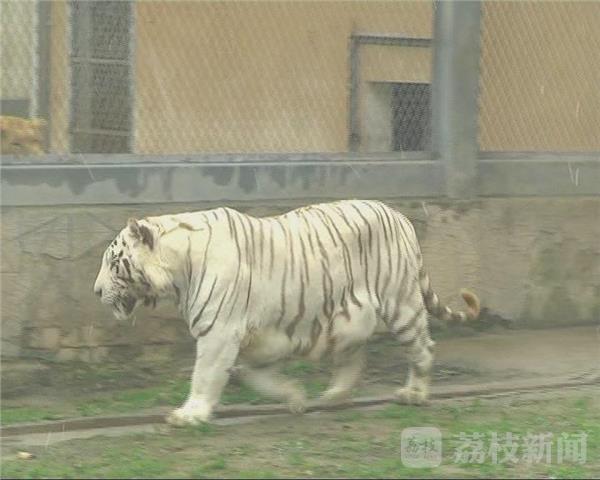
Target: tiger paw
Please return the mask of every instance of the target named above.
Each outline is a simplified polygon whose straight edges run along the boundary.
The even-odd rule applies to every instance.
[[[425,405],[429,403],[428,397],[426,392],[412,388],[408,387],[404,387],[399,389],[394,393],[395,401],[398,403],[408,405]]]
[[[196,406],[192,408],[185,406],[174,410],[168,414],[165,420],[168,424],[179,427],[186,426],[196,426],[208,422],[211,416],[210,408]]]
[[[307,404],[306,399],[304,395],[300,393],[292,396],[288,399],[287,405],[290,412],[297,415],[302,414],[306,411]]]
[[[342,390],[332,389],[324,392],[319,399],[319,404],[328,406],[337,405],[345,403],[350,400],[351,396],[351,392],[348,390]]]

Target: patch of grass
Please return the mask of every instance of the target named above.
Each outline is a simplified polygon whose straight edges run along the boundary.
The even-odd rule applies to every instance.
[[[224,456],[216,456],[205,464],[202,465],[192,470],[192,478],[213,478],[219,474],[219,472],[225,470],[227,467],[227,462]]]
[[[272,471],[268,470],[240,470],[239,473],[238,478],[257,479],[270,479],[279,478],[278,474]]]
[[[105,469],[102,476],[110,478],[163,478],[164,474],[169,470],[169,462],[159,458],[152,458],[148,456],[138,456],[125,461],[122,459],[111,466]]]
[[[282,369],[282,374],[298,377],[305,375],[312,374],[316,372],[317,368],[314,363],[303,360],[299,360],[297,361],[291,362]]]
[[[591,398],[586,396],[579,398],[573,402],[573,406],[575,410],[582,411],[587,411],[591,402]]]
[[[302,452],[298,451],[294,451],[287,455],[286,461],[289,465],[296,466],[301,466],[306,464],[304,455]]]
[[[323,381],[316,379],[311,379],[304,382],[304,386],[309,397],[316,397],[325,390],[326,385]]]
[[[2,408],[0,420],[2,425],[9,425],[19,423],[25,423],[42,421],[47,420],[58,420],[63,418],[66,416],[61,413],[47,409],[30,407],[9,407],[7,408]]]
[[[589,470],[587,473],[585,467],[580,465],[557,465],[549,468],[548,472],[550,476],[559,479],[565,479],[590,478],[594,478],[589,475]]]
[[[273,400],[263,396],[245,385],[238,385],[229,384],[226,387],[221,398],[221,403],[225,405],[244,403],[255,404],[268,403],[273,401]]]
[[[169,406],[176,407],[184,402],[189,392],[189,380],[174,380],[165,386],[140,389],[129,389],[109,395],[103,395],[97,398],[80,398],[72,404],[66,406],[65,410],[58,410],[56,406],[47,408],[39,407],[2,407],[0,421],[2,425],[45,420],[61,419],[79,416],[94,416],[127,413],[160,406]],[[222,404],[227,405],[244,403],[253,404],[261,404],[270,403],[274,400],[261,395],[247,386],[230,384],[226,388],[221,399]],[[307,389],[309,393],[315,395],[323,389],[323,384],[315,381],[307,383]]]
[[[114,413],[124,413],[157,406],[168,404],[166,397],[171,397],[163,389],[155,387],[151,388],[145,389],[128,390],[117,393],[112,396],[89,400],[76,406],[76,410],[80,415],[85,416],[104,415]]]
[[[193,426],[189,426],[181,427],[181,430],[186,432],[189,435],[198,436],[202,436],[206,434],[214,433],[216,426],[208,423],[200,423],[199,425]]]
[[[115,395],[115,402],[128,405],[134,405],[137,407],[143,408],[156,405],[158,403],[165,397],[164,392],[162,392],[157,388],[151,388],[142,390],[126,391]]]
[[[65,394],[65,398],[58,401],[54,398],[48,400],[48,407],[7,407],[2,405],[0,423],[3,425],[44,420],[127,413],[162,406],[176,407],[182,404],[189,394],[190,383],[189,374],[169,377],[164,373],[154,372],[146,368],[137,368],[133,374],[119,365],[90,365],[77,363],[61,371],[62,365],[57,366],[62,383],[69,385],[77,384],[94,386],[80,395],[71,395]],[[303,383],[309,396],[313,398],[324,390],[325,381],[317,365],[303,360],[288,363],[283,370],[285,374],[298,379]],[[274,399],[264,396],[243,384],[230,383],[226,386],[220,403],[227,405],[244,403],[253,404],[273,403]],[[131,377],[149,386],[137,388],[122,388],[123,377]]]
[[[3,458],[3,478],[75,477],[130,477],[232,477],[236,478],[325,477],[395,478],[402,477],[470,478],[517,477],[593,478],[600,469],[600,399],[591,398],[587,400],[554,398],[527,404],[499,405],[492,402],[474,402],[453,410],[446,405],[419,407],[392,405],[379,411],[342,412],[302,418],[292,417],[264,419],[259,422],[225,427],[206,424],[194,427],[167,430],[160,435],[146,433],[114,438],[101,437],[66,442],[34,450],[38,458],[28,461],[17,460],[9,454]],[[557,464],[553,443],[553,463],[528,464],[520,460],[516,465],[492,463],[488,454],[482,464],[455,464],[454,453],[460,442],[459,433],[496,432],[501,436],[509,432],[522,438],[527,432],[540,433],[548,431],[557,436],[562,432],[575,433],[582,430],[587,432],[587,463],[580,465],[572,463]],[[436,426],[443,434],[443,458],[440,467],[425,469],[408,468],[401,461],[401,435],[403,427]]]
[[[1,424],[5,425],[23,422],[33,422],[42,420],[61,419],[79,416],[93,416],[126,413],[159,406],[176,406],[181,404],[187,396],[190,382],[181,379],[172,381],[163,386],[135,389],[127,389],[108,395],[104,394],[96,397],[79,398],[71,404],[65,405],[64,410],[58,410],[56,406],[45,408],[39,407],[35,408],[25,407],[2,407]]]
[[[68,459],[58,458],[52,455],[43,455],[44,460],[40,461],[36,459],[26,462],[19,460],[8,460],[2,463],[2,478],[160,478],[170,469],[172,462],[168,459],[157,457],[151,452],[147,451],[143,445],[126,445],[112,446],[107,443],[111,439],[100,439],[104,447],[93,455],[82,456],[75,454],[71,454]]]
[[[409,424],[416,425],[427,421],[427,411],[425,408],[416,406],[392,404],[379,411],[374,415],[378,418],[402,420],[402,424]]]
[[[418,477],[435,478],[435,471],[429,468],[421,469],[408,468],[403,465],[399,456],[389,458],[377,459],[372,462],[364,463],[357,468],[352,474],[361,478],[389,478],[408,477],[413,478]]]

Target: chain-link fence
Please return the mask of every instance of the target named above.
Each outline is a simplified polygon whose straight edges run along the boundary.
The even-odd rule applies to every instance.
[[[28,117],[36,113],[37,88],[36,73],[37,64],[36,51],[37,38],[36,33],[37,24],[36,5],[34,1],[8,2],[2,1],[0,5],[2,15],[0,23],[0,38],[2,49],[2,54],[0,58],[0,79],[2,90],[1,94],[3,105],[3,109],[21,117]]]
[[[482,42],[480,92],[480,149],[491,151],[600,151],[600,98],[598,86],[600,82],[600,2],[522,2],[484,2],[481,21]]]
[[[431,150],[432,25],[435,9],[431,2],[377,2],[367,1],[279,2],[15,1],[2,1],[2,115],[45,118],[47,125],[46,151],[54,153],[138,153],[161,154],[292,152],[382,152]],[[482,151],[600,151],[600,97],[597,90],[600,71],[600,4],[589,2],[484,2],[481,25],[479,144]]]
[[[386,2],[52,2],[50,10],[51,23],[50,76],[51,92],[49,104],[50,152],[154,153],[257,152],[343,152],[349,150],[349,105],[354,102],[363,140],[355,149],[387,151],[428,148],[431,50],[384,43],[359,47],[360,66],[353,72],[350,67],[352,35],[375,32],[386,37],[431,38],[432,6],[427,2],[397,4]],[[16,29],[27,21],[35,23],[38,13],[32,1],[26,20],[14,2],[7,2],[2,22]],[[12,78],[36,77],[34,70],[21,68],[22,49],[7,49],[16,67],[3,72]],[[358,88],[349,92],[350,76],[356,75]],[[33,87],[21,97],[35,98],[37,94]],[[26,42],[28,62],[31,58],[31,42]],[[27,113],[37,114],[35,107]]]

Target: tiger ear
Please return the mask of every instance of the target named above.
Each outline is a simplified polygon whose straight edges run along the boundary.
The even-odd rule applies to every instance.
[[[135,218],[129,218],[127,225],[133,237],[140,241],[151,249],[153,248],[154,244],[154,237],[152,232],[149,228],[144,225],[140,224]]]

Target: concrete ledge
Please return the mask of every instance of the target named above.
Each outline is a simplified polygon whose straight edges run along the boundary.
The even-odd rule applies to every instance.
[[[374,160],[370,161],[320,161],[317,159],[283,163],[263,162],[225,162],[110,164],[76,165],[7,165],[2,167],[2,206],[25,206],[111,204],[135,204],[210,201],[232,202],[262,200],[365,197],[392,198],[400,196],[413,197],[436,197],[444,194],[443,169],[439,163],[431,160],[407,161]]]
[[[499,155],[487,154],[479,160],[479,194],[483,196],[528,196],[532,195],[543,196],[566,195],[600,195],[600,153],[582,154],[540,154],[534,155],[524,153]]]
[[[246,155],[238,154],[156,156],[122,155],[104,155],[50,156],[40,157],[4,157],[1,168],[2,206],[86,205],[135,204],[214,201],[229,202],[326,198],[434,198],[446,195],[444,166],[429,154],[399,154],[369,155],[347,154],[290,154]],[[586,195],[600,195],[600,154],[524,154],[485,154],[479,161],[479,196]]]

